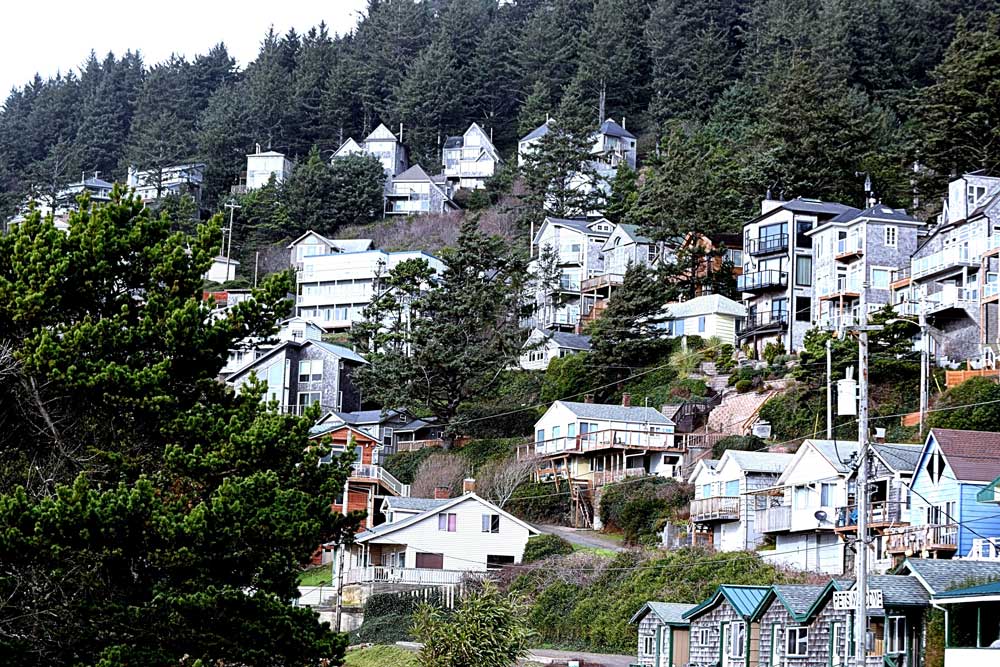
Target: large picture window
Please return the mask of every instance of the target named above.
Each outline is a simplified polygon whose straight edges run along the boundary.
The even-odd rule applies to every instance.
[[[786,654],[790,657],[803,657],[808,655],[808,628],[801,627],[789,628],[786,631]]]
[[[322,380],[323,364],[323,360],[300,360],[299,365],[298,382],[317,382]]]

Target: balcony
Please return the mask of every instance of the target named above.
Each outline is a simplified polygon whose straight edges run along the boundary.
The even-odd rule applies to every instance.
[[[560,436],[544,440],[531,440],[518,448],[519,459],[538,456],[560,455],[566,453],[580,453],[606,449],[632,449],[683,452],[683,445],[676,444],[673,433],[651,430],[606,429],[577,435]]]
[[[978,266],[979,258],[978,248],[967,245],[949,247],[925,257],[912,260],[912,279],[917,279],[952,269],[959,269],[963,267],[973,267]]]
[[[584,292],[598,291],[622,285],[624,274],[611,273],[600,275],[592,277],[587,279],[582,282],[582,288]]]
[[[992,300],[1000,296],[1000,279],[998,279],[998,274],[992,272],[986,274],[986,280],[982,288],[982,301]],[[999,234],[996,238],[1000,238]]]
[[[747,317],[739,328],[738,333],[741,337],[759,333],[769,333],[786,330],[788,322],[788,311],[774,311],[768,312],[755,313]]]
[[[690,518],[692,522],[701,523],[716,521],[738,521],[740,517],[740,496],[721,496],[692,500],[690,507]]]
[[[465,571],[419,568],[370,566],[344,570],[344,585],[376,583],[420,585],[453,585],[461,583],[469,573]]]
[[[926,551],[931,553],[948,555],[956,553],[958,546],[958,524],[930,524],[924,525],[885,529],[886,551],[895,554],[919,554]]]
[[[789,234],[776,234],[755,239],[749,239],[745,251],[752,256],[758,256],[786,252],[788,248],[789,238]]]
[[[351,478],[378,482],[398,496],[405,497],[409,497],[410,493],[410,485],[404,484],[379,465],[353,464]]]
[[[900,522],[900,506],[898,502],[893,503],[885,502],[873,502],[869,508],[868,527],[874,530],[883,529],[892,526],[906,525],[907,522]],[[839,533],[853,532],[857,530],[858,513],[856,504],[842,507],[837,507],[836,514],[835,531]]]
[[[787,285],[787,272],[775,270],[766,270],[744,274],[737,277],[737,289],[742,292],[752,293],[775,289],[784,289]]]
[[[650,474],[645,468],[639,467],[600,471],[593,471],[593,486],[598,487],[613,483],[621,482],[627,479],[647,476]]]
[[[970,560],[996,562],[1000,562],[1000,537],[992,537],[990,538],[979,538],[973,539],[970,551],[963,559]]]
[[[953,284],[944,284],[939,292],[927,295],[925,299],[926,314],[930,315],[954,308],[963,309],[971,313],[977,312],[979,303],[978,296],[978,289],[963,288]]]
[[[758,532],[765,533],[783,532],[791,530],[792,520],[792,509],[790,505],[779,505],[765,509],[756,510],[755,521],[755,525]]]
[[[838,240],[835,258],[837,261],[850,262],[862,257],[864,253],[863,244],[863,239],[859,236],[856,236]]]
[[[850,278],[842,276],[837,278],[832,292],[826,293],[820,295],[820,300],[847,299],[852,299],[860,297],[860,285],[857,278]]]

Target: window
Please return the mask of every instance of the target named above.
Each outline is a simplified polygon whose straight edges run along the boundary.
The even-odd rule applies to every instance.
[[[708,628],[700,628],[695,631],[694,641],[697,645],[704,646],[709,646],[711,642],[710,631]]]
[[[323,360],[303,360],[299,362],[299,369],[298,382],[314,382],[322,380],[323,364]]]
[[[796,628],[788,628],[786,631],[786,654],[790,657],[802,657],[808,655],[808,628],[802,627]]]
[[[796,255],[795,280],[795,285],[800,286],[807,287],[812,285],[812,257],[808,255]]]
[[[734,497],[739,496],[739,480],[731,480],[726,482],[725,489],[725,495],[729,497]]]
[[[680,319],[681,320],[675,320],[670,322],[672,335],[676,337],[684,336],[684,320]]]
[[[771,640],[771,663],[772,667],[777,667],[779,666],[782,643],[782,627],[778,624],[774,624],[772,627]]]
[[[796,308],[795,321],[802,322],[807,322],[811,321],[811,297],[801,297],[801,296],[796,299]]]
[[[575,438],[576,432],[576,422],[568,424],[567,429],[567,438]]]
[[[771,303],[771,312],[772,320],[780,320],[784,319],[784,315],[787,314],[788,304],[788,298],[782,298],[780,299],[773,299]]]
[[[796,509],[803,509],[809,507],[809,502],[810,490],[808,486],[796,486],[794,489],[794,505]]]
[[[500,516],[497,514],[482,514],[482,533],[491,533],[496,534],[500,532]]]
[[[706,320],[705,316],[699,316],[697,325],[699,333],[704,333],[706,329]]]
[[[536,441],[539,442],[543,442],[545,439],[545,433],[544,429],[539,429],[536,433]]]
[[[702,498],[711,498],[711,484],[702,485]]]
[[[891,278],[891,271],[888,269],[883,269],[873,268],[871,274],[872,287],[875,289],[888,289]]]
[[[302,414],[307,407],[321,402],[321,392],[299,392],[297,404],[298,408],[298,413]]]
[[[457,515],[454,513],[443,513],[438,515],[438,530],[448,532],[456,532]]]
[[[896,248],[898,241],[898,231],[896,226],[886,226],[884,229],[884,243],[886,247]]]
[[[745,656],[746,640],[746,630],[744,622],[733,622],[730,628],[730,633],[729,652],[730,657],[741,658]]]
[[[655,636],[645,636],[643,639],[643,653],[646,655],[653,655],[655,652]]]
[[[970,208],[980,199],[986,194],[986,188],[983,186],[978,186],[969,184],[967,188],[967,192],[968,204]]]
[[[820,488],[820,503],[822,507],[832,507],[833,505],[832,499],[834,488],[834,484],[830,483],[821,483]]]
[[[893,654],[905,653],[906,649],[906,621],[905,617],[899,616],[890,616],[887,620],[886,638],[887,642],[887,648],[886,652]]]
[[[832,642],[831,661],[832,667],[843,667],[844,664],[846,640],[845,625],[841,622],[834,622],[832,630]]]
[[[561,426],[553,426],[551,430],[551,435],[552,439],[557,439],[561,437]]]

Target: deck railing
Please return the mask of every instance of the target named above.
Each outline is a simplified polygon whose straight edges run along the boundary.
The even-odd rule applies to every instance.
[[[900,504],[896,502],[881,502],[871,502],[868,520],[869,524],[899,523],[901,519],[900,512]],[[836,528],[856,526],[858,519],[857,505],[848,505],[842,507],[838,507],[836,511]]]
[[[791,527],[792,509],[790,505],[780,505],[756,511],[755,524],[757,531],[763,533],[788,531]]]
[[[544,440],[533,440],[519,447],[519,454],[523,456],[541,456],[566,452],[584,452],[610,448],[667,450],[683,450],[683,445],[675,442],[673,433],[650,430],[607,429],[569,436],[561,436]]]
[[[727,520],[738,520],[740,516],[740,496],[719,496],[693,500],[690,506],[690,517],[692,521]]]
[[[474,573],[463,571],[437,569],[373,566],[344,570],[344,584],[385,583],[431,585],[456,584],[461,583],[466,576]]]
[[[955,551],[958,546],[958,524],[930,524],[925,525],[886,529],[886,550],[892,552],[907,552],[918,553],[924,551]]]
[[[408,497],[410,494],[410,486],[401,482],[381,466],[377,465],[357,464],[352,465],[353,476],[366,479],[373,479],[379,481],[394,492],[397,496]]]

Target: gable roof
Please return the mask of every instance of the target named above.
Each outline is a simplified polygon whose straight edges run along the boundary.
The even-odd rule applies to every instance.
[[[925,587],[914,577],[899,575],[869,575],[867,581],[868,590],[881,589],[883,596],[883,602],[885,607],[914,606],[927,606],[930,596]]]
[[[383,501],[382,506],[388,509],[394,509],[424,512],[440,507],[448,503],[451,499],[422,498],[386,496]]]
[[[546,340],[551,340],[555,342],[562,348],[585,351],[591,350],[590,340],[590,336],[546,329],[539,328],[535,330],[538,331],[544,336]]]
[[[976,561],[960,559],[937,559],[907,558],[895,572],[899,574],[908,573],[920,582],[926,590],[935,595],[939,595],[973,579],[1000,578],[1000,562],[992,561]]]
[[[313,230],[307,230],[307,231],[288,244],[287,248],[291,249],[308,237],[312,236],[318,239],[326,245],[331,246],[333,245],[333,241]]]
[[[1000,475],[1000,433],[965,430],[932,428],[921,454],[921,460],[923,459],[932,439],[937,443],[958,481],[971,481],[989,483]]]
[[[718,314],[736,317],[746,317],[747,313],[746,306],[720,294],[707,294],[685,301],[666,304],[664,308],[668,318],[683,318],[711,314]]]
[[[368,362],[361,355],[345,347],[321,341],[307,341],[307,343],[314,345],[332,354],[347,360],[365,364]]]
[[[800,622],[806,621],[820,599],[827,592],[831,584],[826,585],[790,584],[773,585],[755,610],[754,618],[758,619],[771,605],[776,600],[784,607],[795,621]]]
[[[531,534],[539,534],[538,530],[520,519],[506,512],[497,506],[474,493],[469,493],[448,500],[444,503],[397,522],[383,524],[364,531],[355,536],[355,542],[366,542],[376,537],[380,537],[420,522],[438,513],[468,500],[473,500],[488,508],[491,512],[500,514],[524,528]]]
[[[891,443],[872,443],[871,447],[873,451],[885,464],[889,468],[895,472],[910,472],[914,471],[919,461],[922,449],[922,445]]]
[[[725,599],[741,617],[748,618],[753,614],[770,589],[766,586],[752,586],[720,585],[711,597],[683,614],[683,619],[692,620],[712,609]]]
[[[685,603],[669,603],[650,601],[646,603],[630,618],[629,623],[633,624],[642,620],[648,613],[652,612],[657,618],[661,622],[667,625],[684,626],[690,625],[690,622],[683,618],[683,614],[692,609],[697,605]]]
[[[563,401],[557,401],[552,405],[561,404],[566,407],[575,415],[579,417],[608,421],[616,421],[632,423],[644,423],[673,425],[674,422],[655,409],[643,406],[633,406],[627,407],[618,405]]]
[[[398,142],[396,135],[386,127],[384,123],[380,123],[374,130],[365,137],[364,141],[390,141]]]
[[[539,227],[532,242],[537,244],[546,226],[553,225],[571,229],[585,235],[606,238],[610,236],[611,232],[597,230],[590,227],[595,221],[591,221],[579,219],[572,219],[558,218],[547,216]]]
[[[852,470],[851,462],[856,454],[858,446],[856,441],[825,440],[815,439],[806,439],[799,451],[803,451],[810,447],[816,451],[832,465],[839,474],[848,474]],[[794,456],[799,456],[798,451]]]
[[[935,601],[951,601],[960,602],[962,598],[984,596],[993,597],[1000,596],[1000,581],[996,581],[946,592],[935,595]],[[947,600],[950,598],[960,598],[955,600]]]
[[[330,413],[344,423],[354,425],[362,425],[377,424],[401,414],[400,411],[392,409],[386,410],[377,409],[373,410],[362,410],[351,412],[336,412]]]
[[[540,125],[520,139],[519,138],[519,143],[539,138],[548,133],[549,129],[549,120]]]
[[[304,341],[283,341],[274,347],[268,350],[260,357],[252,359],[229,375],[226,379],[228,383],[261,365],[279,352],[292,347],[299,349],[309,345],[314,345],[325,352],[343,359],[363,364],[367,364],[366,360],[355,352],[344,347],[315,340],[306,340]]]
[[[638,225],[632,224],[620,223],[616,226],[630,238],[638,244],[649,244],[653,242],[650,238],[640,234]]]
[[[364,151],[360,144],[351,137],[348,137],[335,152],[333,157],[337,157],[343,154],[351,154],[362,153]]]
[[[689,483],[693,484],[695,479],[700,475],[702,471],[706,471],[711,472],[716,470],[720,460],[708,459],[699,459],[694,465],[686,481]]]
[[[734,461],[742,470],[750,472],[779,473],[783,471],[794,457],[794,454],[765,452],[759,451],[726,450],[719,462],[719,468],[727,458]]]
[[[600,133],[605,135],[626,138],[635,139],[636,137],[613,119],[609,118],[604,121],[600,127]]]
[[[422,168],[418,163],[398,175],[393,177],[392,181],[424,181],[435,182],[431,178]]]
[[[840,216],[845,214],[855,216],[861,211],[857,208],[833,202],[827,202],[815,199],[799,197],[791,200],[782,202],[773,208],[753,218],[750,222],[754,222],[764,219],[779,210],[829,216]]]
[[[370,434],[364,432],[349,424],[333,422],[317,423],[309,428],[309,438],[314,439],[338,430],[345,429],[352,433],[357,437],[362,438],[367,442],[375,444],[377,446],[381,444]]]

